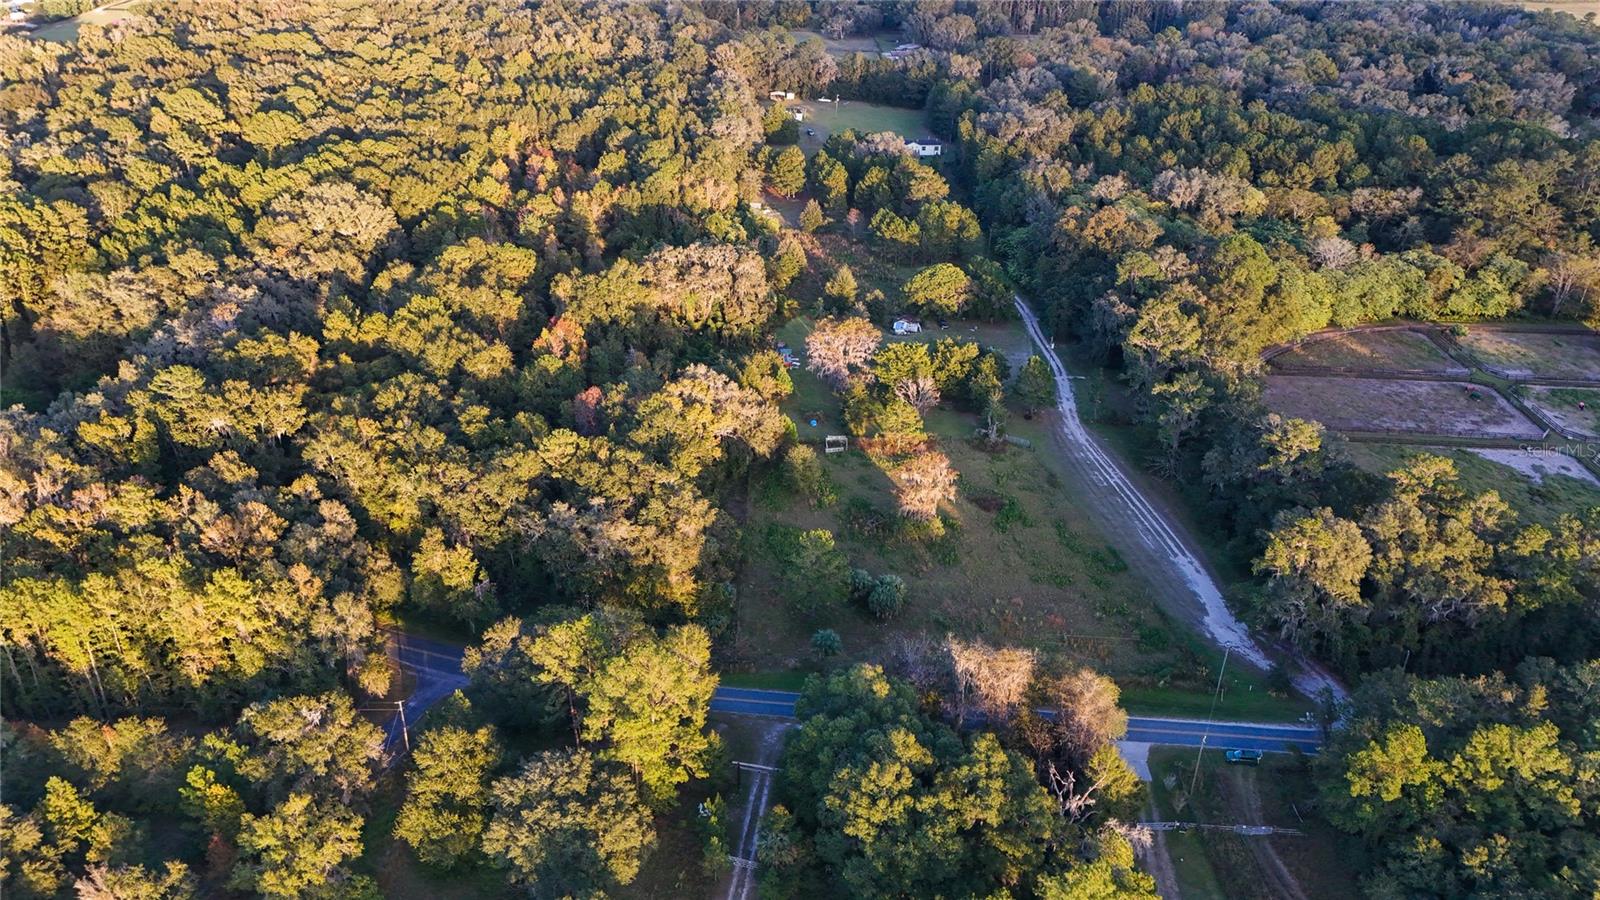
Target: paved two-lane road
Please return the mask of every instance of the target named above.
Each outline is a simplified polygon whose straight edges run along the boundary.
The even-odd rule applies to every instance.
[[[1131,716],[1126,741],[1175,746],[1199,746],[1204,737],[1208,746],[1224,749],[1253,749],[1265,751],[1283,751],[1294,745],[1307,752],[1314,752],[1321,744],[1320,730],[1310,726],[1257,723],[1213,722],[1186,719]],[[405,722],[415,724],[426,710],[469,682],[461,670],[463,647],[393,631],[396,660],[417,679],[414,693],[404,702]],[[718,688],[711,703],[712,712],[794,719],[797,692],[723,686]],[[398,715],[387,726],[387,745],[392,749],[402,741],[401,719]]]
[[[1247,749],[1268,752],[1285,752],[1293,748],[1310,753],[1316,752],[1322,742],[1319,728],[1304,725],[1230,722],[1208,722],[1188,719],[1129,716],[1126,741],[1159,745],[1200,747],[1203,740],[1206,746],[1217,749]],[[712,711],[730,714],[794,718],[797,693],[784,691],[730,687],[717,688],[711,704]]]
[[[463,647],[438,641],[422,638],[396,631],[391,631],[395,661],[417,680],[413,692],[401,705],[401,710],[385,726],[385,749],[392,750],[403,744],[405,727],[415,724],[427,709],[469,683],[462,671]]]

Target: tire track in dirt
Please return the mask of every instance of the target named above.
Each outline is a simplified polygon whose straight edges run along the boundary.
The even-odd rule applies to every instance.
[[[748,900],[757,893],[758,878],[755,863],[763,822],[771,797],[773,773],[752,770],[748,779],[749,786],[739,812],[740,830],[733,848],[736,861],[726,884],[726,890],[719,888],[714,896],[734,900]],[[775,767],[781,757],[785,736],[793,724],[786,722],[772,722],[763,735],[754,762],[760,766]]]
[[[1273,842],[1279,838],[1264,836],[1243,839],[1249,848],[1261,872],[1273,885],[1273,894],[1286,900],[1310,900],[1297,879],[1278,854]],[[1233,771],[1223,782],[1226,786],[1225,801],[1235,821],[1245,824],[1267,825],[1257,783],[1256,771],[1242,772]]]

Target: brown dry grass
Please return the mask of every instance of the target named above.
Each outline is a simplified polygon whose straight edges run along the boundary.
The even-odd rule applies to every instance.
[[[1284,414],[1319,421],[1331,429],[1345,431],[1388,431],[1480,438],[1539,438],[1543,431],[1490,388],[1463,382],[1415,381],[1396,379],[1274,375],[1267,378],[1264,399],[1269,408]]]
[[[1337,367],[1355,369],[1395,369],[1442,373],[1462,370],[1461,366],[1450,359],[1425,336],[1413,331],[1374,331],[1330,336],[1316,339],[1273,359],[1273,363],[1284,365]]]
[[[1493,366],[1509,376],[1518,378],[1535,377],[1600,380],[1600,335],[1584,333],[1554,334],[1472,328],[1459,342],[1486,365]]]

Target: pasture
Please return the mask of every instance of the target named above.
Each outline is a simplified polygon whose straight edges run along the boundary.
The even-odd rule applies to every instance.
[[[1555,424],[1577,437],[1600,438],[1600,389],[1530,385],[1524,388],[1526,402]]]
[[[1527,10],[1535,12],[1544,11],[1569,14],[1579,19],[1592,14],[1600,19],[1600,0],[1520,0],[1518,5]]]
[[[1451,359],[1423,333],[1409,330],[1389,330],[1385,331],[1364,331],[1313,338],[1300,346],[1274,357],[1271,361],[1273,366],[1290,367],[1316,367],[1361,370],[1411,371],[1435,374],[1466,374],[1466,369]]]
[[[1587,332],[1528,332],[1474,327],[1458,339],[1461,345],[1487,369],[1495,374],[1512,379],[1541,378],[1580,380],[1600,382],[1600,335]]]
[[[1263,398],[1269,408],[1286,415],[1315,420],[1336,431],[1399,433],[1485,439],[1539,439],[1545,431],[1490,388],[1466,382],[1287,375],[1269,375]]]

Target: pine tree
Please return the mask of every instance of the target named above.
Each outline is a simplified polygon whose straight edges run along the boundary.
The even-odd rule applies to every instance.
[[[1013,394],[1022,405],[1030,416],[1039,409],[1053,404],[1056,397],[1056,387],[1054,378],[1047,365],[1041,357],[1034,355],[1029,358],[1022,368],[1015,383]]]
[[[799,219],[800,228],[807,233],[813,233],[825,223],[822,209],[815,198],[808,200],[801,213]]]
[[[783,150],[770,154],[768,163],[767,184],[772,191],[782,197],[793,197],[802,190],[805,184],[805,155],[797,146],[787,146]]]
[[[848,307],[855,303],[858,293],[858,284],[849,266],[841,264],[825,284],[823,290],[824,296],[835,304],[844,307]]]

